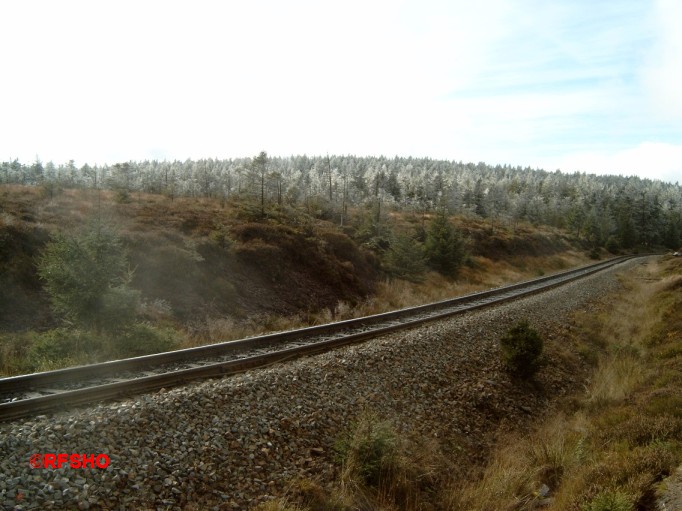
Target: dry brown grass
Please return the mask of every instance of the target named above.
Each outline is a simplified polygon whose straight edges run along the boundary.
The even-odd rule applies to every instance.
[[[651,263],[645,267],[640,267],[634,277],[624,282],[625,290],[613,304],[607,316],[599,316],[602,323],[600,327],[592,323],[591,328],[600,328],[592,335],[599,336],[607,347],[607,352],[602,359],[592,380],[588,395],[588,401],[594,406],[598,407],[606,404],[619,402],[629,397],[633,391],[639,387],[646,377],[647,367],[643,360],[646,342],[661,323],[664,309],[660,307],[657,297],[666,289],[668,279],[660,277],[662,270],[660,263]]]
[[[325,311],[326,315],[322,313],[313,316],[320,319],[306,320],[300,316],[259,315],[239,321],[229,317],[219,318],[210,318],[195,327],[187,337],[183,346],[190,347],[241,339],[300,328],[314,324],[320,324],[331,321],[329,311]]]
[[[26,365],[25,361],[28,355],[28,349],[29,343],[27,339],[27,335],[19,333],[17,334],[12,333],[0,335],[0,375],[7,376],[21,374],[26,372]]]
[[[205,323],[188,337],[187,346],[196,346],[212,342],[233,340],[265,334],[361,317],[453,298],[503,285],[514,283],[588,263],[587,258],[576,252],[569,252],[561,255],[515,258],[514,262],[518,267],[507,261],[494,261],[477,256],[472,267],[465,267],[455,282],[434,272],[428,273],[423,283],[414,283],[398,279],[385,280],[378,283],[374,295],[354,306],[346,302],[340,301],[334,309],[327,308],[314,312],[289,316],[263,314],[239,321],[231,317],[208,318]]]
[[[305,509],[295,504],[288,503],[285,499],[278,499],[259,504],[253,509],[256,511],[302,511]]]
[[[587,399],[591,406],[596,408],[613,403],[617,403],[629,397],[634,390],[640,385],[646,375],[640,359],[637,355],[626,353],[608,357],[598,368],[597,372],[592,379]]]
[[[575,467],[585,462],[588,455],[586,451],[584,418],[578,415],[571,421],[567,421],[565,416],[559,415],[542,425],[532,436],[532,441],[525,435],[511,434],[500,440],[500,447],[494,454],[492,460],[486,468],[481,480],[452,490],[449,497],[448,507],[455,510],[480,511],[532,509],[546,498],[549,493],[558,486],[565,474]]]
[[[588,259],[573,251],[565,254],[552,256],[515,258],[511,261],[495,261],[481,257],[474,257],[472,265],[461,269],[457,280],[449,280],[434,272],[429,272],[423,283],[413,283],[401,280],[387,280],[379,283],[375,295],[355,308],[351,308],[342,305],[337,315],[339,320],[377,313],[439,301],[533,278],[582,264],[586,264]]]
[[[682,318],[682,298],[675,291],[682,269],[664,261],[640,267],[635,277],[624,280],[625,290],[611,301],[612,308],[596,317],[576,315],[576,323],[585,342],[597,340],[592,349],[597,351],[598,364],[582,402],[571,400],[566,412],[541,423],[533,434],[502,440],[481,480],[451,490],[449,508],[465,510],[535,510],[540,502],[547,511],[592,509],[605,511],[618,503],[618,509],[652,509],[656,483],[668,474],[682,459],[682,404],[682,379],[669,379],[662,386],[660,382],[660,357],[670,354],[675,363],[669,371],[682,372],[682,361],[675,347],[681,340],[678,329],[682,320],[668,321],[668,317]]]

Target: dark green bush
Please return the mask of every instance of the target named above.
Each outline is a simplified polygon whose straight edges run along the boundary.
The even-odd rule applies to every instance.
[[[45,283],[45,288],[50,296],[55,311],[64,317],[67,323],[86,330],[93,330],[100,334],[105,331],[116,330],[124,322],[133,321],[139,300],[139,293],[127,287],[133,275],[129,270],[125,249],[118,233],[112,225],[96,218],[82,234],[76,236],[59,233],[47,244],[38,262],[38,274]]]
[[[156,327],[146,323],[135,323],[124,330],[112,341],[112,348],[115,356],[123,358],[138,356],[162,352],[171,350],[177,347],[178,342],[177,335],[173,329]]]
[[[456,229],[450,223],[448,217],[444,211],[436,215],[429,228],[424,248],[427,261],[429,266],[434,270],[448,277],[454,278],[467,257],[465,248],[464,241]]]
[[[41,333],[30,334],[25,359],[25,363],[32,372],[108,360],[115,358],[125,358],[150,354],[172,350],[178,346],[178,338],[176,332],[171,328],[154,327],[146,323],[128,323],[118,330],[99,334],[95,332],[69,328],[59,328]]]
[[[114,196],[114,201],[119,204],[127,204],[131,202],[131,197],[129,191],[121,188],[122,189],[117,189]]]
[[[616,237],[614,236],[610,236],[607,240],[605,244],[605,248],[612,254],[617,254],[619,253],[621,248],[620,243]]]
[[[62,189],[59,183],[55,181],[44,181],[40,188],[40,195],[44,198],[51,199],[58,195],[62,193]]]
[[[423,248],[419,242],[407,235],[397,235],[391,240],[391,244],[385,255],[385,264],[387,272],[396,277],[413,282],[423,282],[426,269],[426,263]]]
[[[527,320],[523,320],[514,325],[501,340],[501,353],[502,359],[509,371],[521,377],[526,378],[530,377],[536,373],[540,366],[540,359],[543,349],[543,340],[539,334],[535,329],[531,328]]]

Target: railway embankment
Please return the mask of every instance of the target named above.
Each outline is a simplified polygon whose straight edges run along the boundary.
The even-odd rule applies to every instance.
[[[448,477],[466,477],[484,464],[497,437],[504,432],[515,430],[552,411],[559,399],[582,387],[588,376],[588,366],[571,344],[571,315],[577,310],[589,310],[620,285],[616,275],[642,262],[634,260],[568,285],[507,304],[467,314],[309,358],[275,365],[225,379],[194,384],[148,395],[0,424],[0,504],[8,509],[244,509],[285,493],[293,481],[308,477],[323,486],[334,479],[338,470],[334,452],[338,439],[360,418],[370,413],[391,423],[401,433],[421,438],[448,459]],[[526,319],[545,337],[546,363],[531,384],[512,380],[499,361],[499,338],[519,319]],[[64,453],[107,454],[107,468],[74,468],[66,463],[60,468],[31,468],[32,456]]]

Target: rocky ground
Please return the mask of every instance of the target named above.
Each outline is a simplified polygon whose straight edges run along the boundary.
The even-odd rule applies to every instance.
[[[659,491],[658,508],[659,506],[660,511],[678,511],[682,510],[682,465],[667,479],[663,482]]]
[[[119,401],[0,424],[0,504],[5,509],[181,509],[192,503],[194,509],[243,509],[282,493],[293,478],[307,476],[326,482],[334,478],[333,444],[359,415],[370,411],[392,421],[398,429],[457,446],[462,457],[454,463],[463,473],[483,461],[497,433],[522,425],[550,409],[557,398],[582,386],[586,372],[578,357],[563,357],[563,364],[554,364],[571,327],[568,317],[575,309],[586,309],[619,285],[615,274],[641,262],[633,261],[573,284],[506,305],[467,314],[336,351],[219,380],[210,381]],[[546,337],[550,363],[542,369],[535,385],[513,384],[499,365],[498,339],[516,320],[526,318]],[[34,453],[106,453],[111,461],[107,469],[33,469],[28,462]]]

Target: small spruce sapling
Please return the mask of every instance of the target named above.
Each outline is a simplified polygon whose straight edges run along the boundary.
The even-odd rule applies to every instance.
[[[530,378],[537,372],[540,367],[540,359],[543,349],[543,341],[539,333],[529,325],[528,320],[522,320],[512,327],[501,340],[501,354],[502,360],[509,371],[518,376],[524,378]]]

